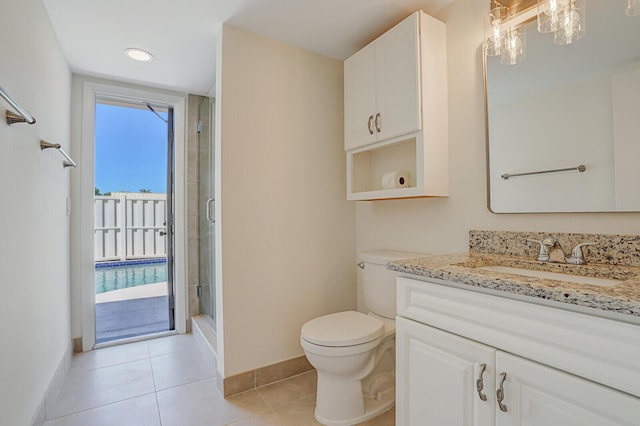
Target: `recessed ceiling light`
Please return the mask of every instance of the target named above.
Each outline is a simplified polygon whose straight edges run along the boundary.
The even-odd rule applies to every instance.
[[[125,54],[130,58],[139,61],[145,62],[152,61],[154,56],[150,53],[144,50],[136,48],[129,48],[125,50]]]

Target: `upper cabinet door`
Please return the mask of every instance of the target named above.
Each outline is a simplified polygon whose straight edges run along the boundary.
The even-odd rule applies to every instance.
[[[376,84],[377,108],[374,122],[378,136],[378,140],[384,140],[419,130],[421,126],[420,119],[420,95],[418,22],[419,14],[415,13],[376,40]]]
[[[375,131],[376,97],[375,63],[376,59],[375,46],[369,45],[346,60],[344,65],[345,95],[345,150],[349,150],[375,142],[377,136]]]
[[[420,129],[420,76],[419,13],[414,13],[403,21],[345,61],[344,67],[345,83],[345,151],[413,132]]]

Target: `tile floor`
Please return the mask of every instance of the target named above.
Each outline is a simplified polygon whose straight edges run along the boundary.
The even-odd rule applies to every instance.
[[[219,393],[216,386],[215,357],[200,345],[193,335],[175,335],[162,338],[101,349],[74,356],[69,372],[54,402],[48,405],[46,426],[205,426],[231,425],[238,426],[279,425],[284,426],[320,425],[314,420],[316,372],[309,372],[225,399]],[[392,410],[362,425],[395,426],[395,414]]]

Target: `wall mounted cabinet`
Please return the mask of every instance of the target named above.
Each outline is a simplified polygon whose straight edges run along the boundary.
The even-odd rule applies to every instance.
[[[511,426],[516,425],[545,426],[555,425],[570,426],[636,425],[640,411],[639,385],[634,383],[640,373],[636,361],[640,349],[637,344],[640,333],[638,326],[497,297],[429,282],[399,278],[399,316],[397,323],[397,425],[425,425]]]
[[[448,126],[446,40],[445,24],[419,11],[413,14],[345,61],[344,67],[345,89],[345,146],[348,168],[347,199],[358,200],[448,195]],[[410,185],[406,188],[382,189],[382,174],[397,170],[410,171]]]

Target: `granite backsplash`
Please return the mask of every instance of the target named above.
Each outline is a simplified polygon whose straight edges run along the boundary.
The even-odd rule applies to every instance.
[[[567,255],[569,255],[574,246],[580,243],[594,242],[598,245],[582,247],[587,263],[608,264],[612,265],[640,267],[640,235],[600,234],[565,233],[555,232],[530,232],[471,230],[469,234],[469,253],[485,253],[501,255],[526,256],[535,259],[539,250],[538,244],[526,241],[528,239],[542,240],[546,237],[552,235],[556,237]]]

